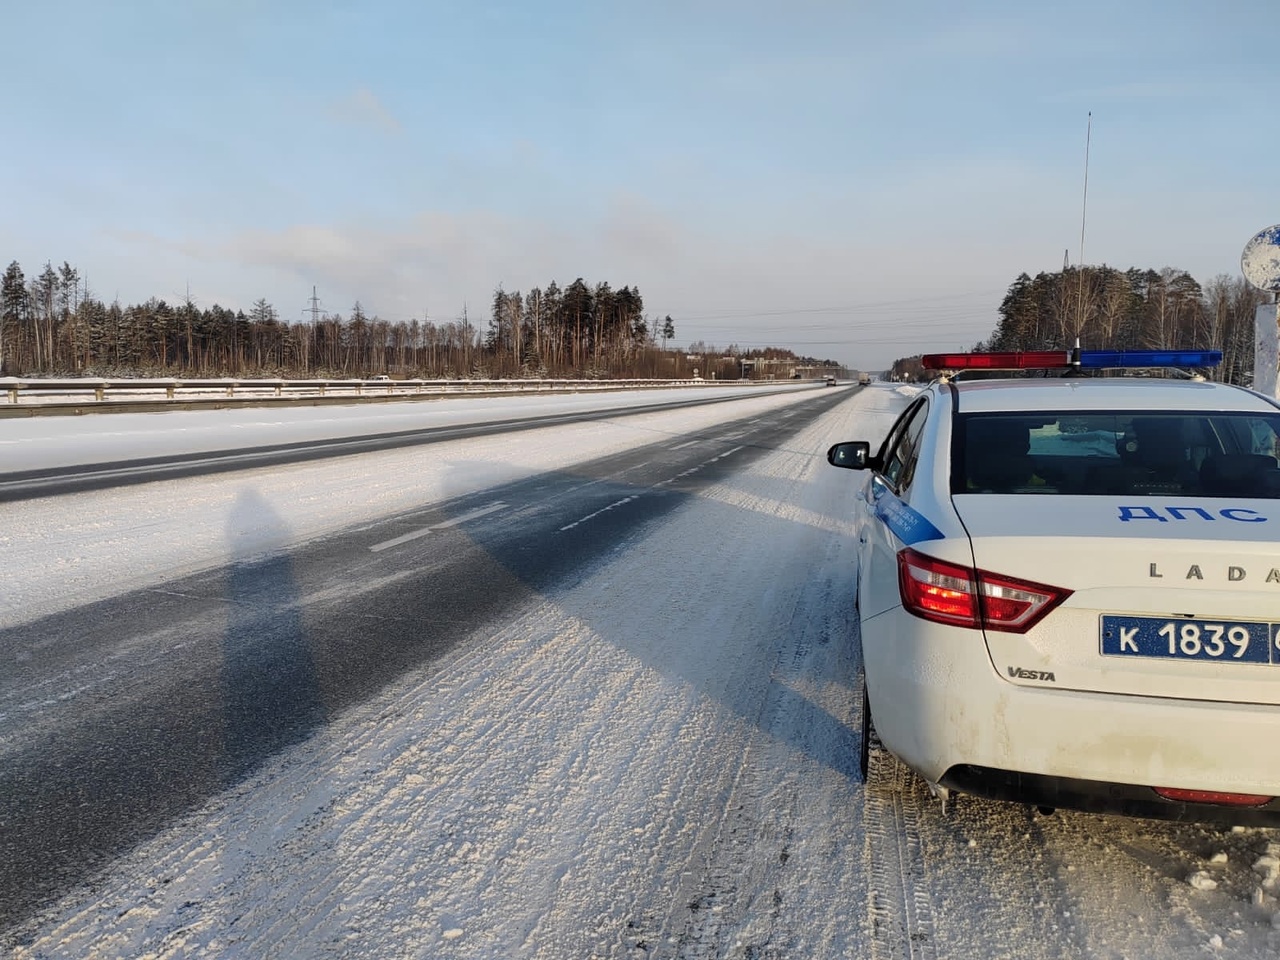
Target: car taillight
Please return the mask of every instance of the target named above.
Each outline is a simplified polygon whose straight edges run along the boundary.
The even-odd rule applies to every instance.
[[[900,594],[905,608],[913,614],[934,622],[970,628],[1019,633],[1027,631],[1070,595],[1072,591],[1001,575],[939,560],[907,548],[898,553]]]
[[[937,560],[907,548],[898,553],[900,594],[904,605],[911,613],[936,622],[969,627],[978,627],[977,591],[972,569]]]
[[[1270,796],[1225,792],[1155,787],[1154,792],[1163,798],[1173,801],[1245,807],[1256,807],[1265,805],[1275,798]]]

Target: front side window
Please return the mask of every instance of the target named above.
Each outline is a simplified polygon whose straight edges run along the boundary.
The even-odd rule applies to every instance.
[[[972,414],[958,416],[953,443],[951,488],[954,494],[973,493],[1233,497],[1280,499],[1280,414],[1259,414],[1113,411],[1087,412]]]
[[[926,418],[926,404],[921,400],[903,419],[899,429],[895,431],[884,455],[884,464],[881,472],[895,490],[901,491],[910,484],[918,454],[919,441]]]

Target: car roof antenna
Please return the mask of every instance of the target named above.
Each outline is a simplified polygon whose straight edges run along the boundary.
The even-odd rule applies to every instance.
[[[1074,377],[1083,376],[1081,361],[1081,349],[1079,336],[1077,336],[1069,355],[1068,369],[1063,374],[1064,377]]]

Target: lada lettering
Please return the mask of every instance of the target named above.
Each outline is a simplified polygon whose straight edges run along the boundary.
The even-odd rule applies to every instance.
[[[1228,565],[1225,571],[1225,581],[1230,582],[1241,582],[1248,579],[1249,573],[1247,569],[1238,565]],[[1188,580],[1193,579],[1203,581],[1206,577],[1201,564],[1190,564],[1183,579]],[[1161,570],[1157,562],[1150,562],[1148,566],[1148,578],[1162,579],[1166,575]],[[1265,577],[1265,582],[1280,584],[1280,567],[1271,567]]]
[[[1048,682],[1056,682],[1054,672],[1031,670],[1020,667],[1009,666],[1007,670],[1010,677],[1015,679],[1043,681]]]

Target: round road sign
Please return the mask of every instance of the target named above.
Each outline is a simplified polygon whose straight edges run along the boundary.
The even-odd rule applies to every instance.
[[[1280,294],[1280,224],[1264,229],[1247,243],[1242,254],[1241,263],[1242,271],[1248,283],[1261,290]]]

